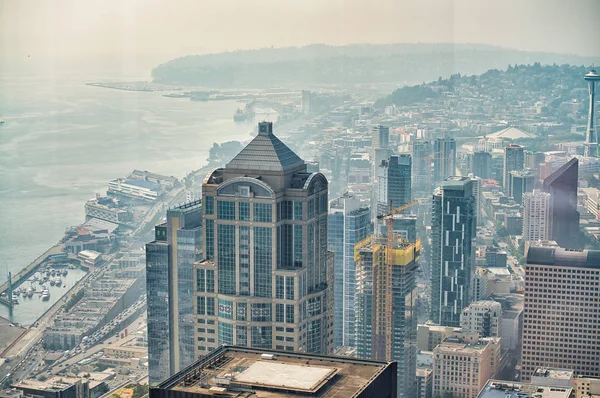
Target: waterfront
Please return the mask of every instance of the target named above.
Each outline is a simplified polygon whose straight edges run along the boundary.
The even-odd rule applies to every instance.
[[[6,305],[0,305],[0,315],[12,322],[20,324],[26,327],[31,325],[34,322],[68,291],[80,280],[86,275],[86,271],[78,268],[68,270],[68,274],[60,277],[62,281],[61,286],[52,285],[48,282],[43,283],[50,293],[50,300],[42,300],[41,294],[36,293],[31,297],[24,297],[20,294],[18,298],[19,304],[15,305],[11,316],[9,309]],[[38,292],[42,290],[39,283],[35,282],[26,281],[21,284],[20,289],[26,289],[31,287]],[[35,275],[40,276],[39,271]]]
[[[84,219],[83,204],[97,192],[104,193],[109,180],[123,176],[137,168],[181,178],[189,172],[204,165],[213,142],[250,139],[253,123],[234,123],[232,117],[239,105],[236,101],[194,102],[184,99],[164,98],[161,93],[108,90],[84,85],[95,77],[62,77],[37,78],[1,75],[0,111],[7,122],[0,128],[0,215],[4,224],[0,234],[0,251],[2,255],[0,266],[0,278],[4,283],[8,270],[14,274],[62,238],[66,227],[82,223]],[[14,312],[26,312],[24,306],[17,306]],[[24,323],[20,320],[13,318],[15,322]],[[35,311],[39,315],[44,311]]]

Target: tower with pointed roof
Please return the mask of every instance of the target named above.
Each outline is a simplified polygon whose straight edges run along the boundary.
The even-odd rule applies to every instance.
[[[223,168],[216,169],[207,176],[203,184],[203,245],[205,259],[194,265],[195,294],[194,310],[197,320],[196,336],[197,356],[203,356],[225,343],[261,348],[329,354],[333,348],[333,257],[327,250],[328,182],[321,173],[309,173],[303,160],[274,135],[272,122],[261,122],[257,136],[232,160]]]

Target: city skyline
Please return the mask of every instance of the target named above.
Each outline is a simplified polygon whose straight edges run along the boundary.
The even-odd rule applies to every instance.
[[[363,4],[355,0],[246,4],[232,0],[202,9],[188,1],[170,6],[160,1],[90,2],[87,8],[68,0],[29,9],[24,4],[0,3],[0,132],[0,212],[5,226],[0,231],[0,398],[101,398],[202,398],[206,396],[341,396],[403,398],[522,398],[533,392],[537,398],[566,398],[570,393],[600,395],[600,370],[594,360],[600,350],[597,335],[600,246],[600,159],[595,152],[594,72],[587,65],[595,58],[531,52],[528,47],[589,49],[596,24],[586,33],[567,34],[554,27],[579,18],[588,27],[595,4],[560,5],[556,3],[484,4],[471,0]],[[509,9],[511,24],[527,17],[530,23],[510,31],[494,29]],[[495,42],[510,43],[518,36],[521,51],[499,48]],[[418,44],[382,44],[418,36]]]

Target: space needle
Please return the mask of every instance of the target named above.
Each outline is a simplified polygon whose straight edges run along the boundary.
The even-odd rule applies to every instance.
[[[599,76],[593,68],[592,70],[583,77],[588,82],[589,90],[589,106],[588,121],[586,133],[585,143],[584,156],[588,157],[598,157],[598,137],[594,123],[594,112],[595,90],[596,82],[600,80],[600,74]]]

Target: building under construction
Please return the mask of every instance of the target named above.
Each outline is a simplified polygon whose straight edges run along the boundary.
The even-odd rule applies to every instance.
[[[418,239],[414,244],[398,239],[394,239],[393,247],[388,248],[387,237],[369,237],[358,243],[355,247],[356,275],[356,333],[357,353],[360,358],[368,358],[376,360],[394,360],[398,362],[398,396],[412,397],[416,389],[416,340],[417,324],[415,311],[417,296],[416,276],[421,245]]]

